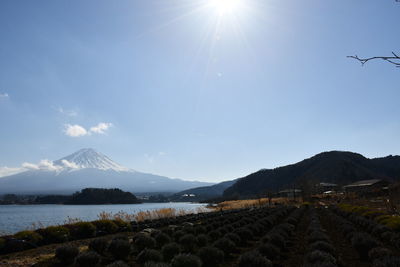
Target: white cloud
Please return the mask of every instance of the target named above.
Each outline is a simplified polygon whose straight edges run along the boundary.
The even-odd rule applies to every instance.
[[[25,161],[22,165],[23,168],[30,170],[39,170],[39,166],[35,164],[26,162]]]
[[[22,166],[24,168],[28,170],[39,170],[56,171],[60,171],[64,168],[63,167],[58,165],[54,165],[53,161],[51,161],[46,159],[39,161],[39,164],[35,164],[27,162],[23,163]]]
[[[64,159],[61,161],[64,166],[68,168],[76,169],[80,168],[77,164],[73,162],[68,162],[70,161]]]
[[[0,98],[8,98],[9,97],[8,93],[0,93]]]
[[[74,117],[78,116],[78,114],[77,110],[72,109],[70,110],[65,109],[61,107],[58,107],[57,109],[59,113],[60,113],[67,116]]]
[[[114,125],[112,123],[108,123],[100,122],[102,123],[98,123],[96,126],[90,127],[89,131],[82,126],[75,124],[76,125],[66,124],[65,127],[64,132],[67,136],[74,137],[78,137],[87,136],[93,134],[105,134],[108,129]]]
[[[111,126],[112,128],[112,123],[107,123],[101,122],[103,123],[100,123],[96,126],[94,126],[90,128],[90,132],[96,133],[99,134],[105,134],[105,130],[106,132]]]
[[[19,173],[24,171],[26,169],[22,168],[17,168],[9,167],[3,166],[5,167],[0,167],[0,177],[8,176],[11,175]]]
[[[161,156],[165,156],[166,154],[166,152],[161,151],[157,153],[159,154],[157,155]]]
[[[86,129],[79,125],[75,124],[76,125],[67,124],[65,125],[65,129],[64,131],[67,136],[74,137],[78,137],[85,136],[90,134]]]

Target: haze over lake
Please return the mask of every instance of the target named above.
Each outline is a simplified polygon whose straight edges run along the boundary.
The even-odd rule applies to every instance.
[[[182,203],[152,203],[116,205],[6,205],[0,206],[0,234],[9,234],[30,228],[35,223],[39,223],[39,222],[45,226],[63,224],[68,217],[73,218],[79,218],[84,221],[90,221],[98,219],[99,214],[104,211],[114,213],[121,211],[131,214],[146,210],[152,210],[164,208],[171,208],[195,211],[198,207],[203,207],[207,204],[202,204]]]

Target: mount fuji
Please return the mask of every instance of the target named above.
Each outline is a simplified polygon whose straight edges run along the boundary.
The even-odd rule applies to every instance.
[[[143,192],[176,192],[195,187],[211,185],[211,183],[200,182],[196,181],[187,181],[179,179],[172,179],[167,177],[139,172],[125,167],[115,162],[106,156],[90,148],[84,148],[70,155],[55,161],[42,161],[39,165],[29,164],[29,169],[20,173],[0,178],[0,194],[10,193],[19,194],[68,194],[88,187],[105,188],[119,188],[123,190],[136,193]]]

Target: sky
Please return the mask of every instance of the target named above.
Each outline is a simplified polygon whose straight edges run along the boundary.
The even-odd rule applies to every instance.
[[[118,0],[37,0],[1,0],[0,8],[0,176],[20,170],[22,164],[59,159],[82,148],[93,148],[125,166],[136,170],[182,179],[217,182],[241,177],[263,168],[272,168],[297,162],[324,151],[337,150],[353,151],[372,158],[400,153],[400,69],[382,61],[372,61],[363,66],[358,61],[345,57],[353,54],[362,57],[391,55],[391,51],[400,53],[398,27],[400,20],[400,4],[392,0],[302,0]]]

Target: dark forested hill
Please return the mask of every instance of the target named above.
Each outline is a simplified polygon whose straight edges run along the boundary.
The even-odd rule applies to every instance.
[[[135,204],[140,203],[136,196],[129,192],[125,192],[119,189],[109,189],[91,188],[87,188],[79,192],[74,193],[70,198],[65,204]]]
[[[254,196],[270,191],[274,192],[278,190],[307,183],[313,183],[326,182],[335,183],[342,185],[361,180],[381,178],[391,180],[400,180],[400,156],[390,156],[382,158],[369,159],[357,153],[336,151],[324,152],[295,164],[273,169],[265,169],[258,171],[240,179],[234,184],[224,191],[224,197],[238,196],[243,197]]]

